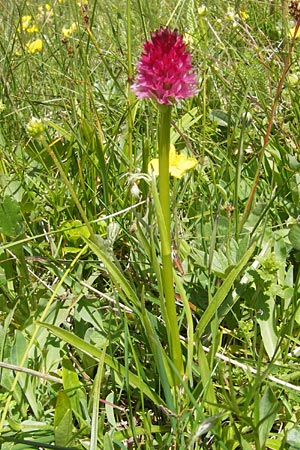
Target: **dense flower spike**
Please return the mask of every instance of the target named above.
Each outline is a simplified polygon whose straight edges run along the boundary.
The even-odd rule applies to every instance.
[[[289,6],[289,11],[292,16],[293,16],[296,21],[299,21],[300,19],[300,1],[298,0],[291,0]]]
[[[138,98],[152,98],[156,99],[158,103],[170,105],[182,98],[192,97],[197,91],[197,84],[195,75],[191,62],[191,55],[187,49],[182,37],[176,30],[172,31],[169,27],[161,28],[151,33],[151,39],[144,44],[144,51],[137,65],[137,75],[136,80],[131,88]]]

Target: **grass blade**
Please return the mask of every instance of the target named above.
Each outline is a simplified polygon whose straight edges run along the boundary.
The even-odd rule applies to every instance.
[[[46,328],[59,338],[78,349],[100,361],[103,356],[103,349],[99,350],[99,349],[70,332],[49,324],[41,322],[38,322],[39,325]],[[142,391],[144,395],[148,397],[151,400],[157,405],[164,405],[164,402],[159,395],[152,391],[147,384],[130,371],[127,374],[130,384],[134,387]],[[122,378],[126,378],[126,368],[122,365],[115,359],[106,354],[104,360],[107,365],[117,372]]]

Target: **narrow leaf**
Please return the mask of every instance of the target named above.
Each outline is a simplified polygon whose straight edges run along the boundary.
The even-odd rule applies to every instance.
[[[118,266],[116,260],[114,260],[113,256],[108,254],[108,253],[103,244],[103,249],[98,246],[90,240],[83,237],[83,238],[86,243],[90,248],[99,258],[105,265],[110,275],[110,276],[117,288],[121,289],[129,300],[136,306],[139,306],[139,299],[136,293],[126,278],[121,270]]]
[[[128,375],[129,383],[134,387],[140,390],[151,400],[157,405],[161,405],[165,406],[165,403],[156,392],[151,391],[148,385],[142,381],[139,377],[131,372],[127,372],[124,366],[120,364],[117,360],[109,356],[111,355],[106,354],[104,359],[105,363],[119,374],[123,379]],[[46,328],[51,331],[54,335],[63,340],[69,344],[89,355],[93,357],[97,360],[101,360],[102,356],[103,350],[97,348],[70,332],[62,329],[53,325],[41,322],[36,323]]]
[[[200,338],[205,330],[210,321],[214,316],[226,298],[228,294],[233,287],[235,281],[243,270],[246,265],[250,259],[256,247],[256,243],[253,243],[241,260],[230,272],[206,309],[203,314],[197,326],[196,331],[197,338]]]

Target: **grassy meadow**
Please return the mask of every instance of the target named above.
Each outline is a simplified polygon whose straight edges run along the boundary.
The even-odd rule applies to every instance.
[[[295,21],[289,13],[287,1],[163,0],[159,1],[41,0],[0,0],[0,409],[0,442],[2,450],[65,449],[129,449],[300,450],[300,269],[300,161],[299,152],[300,130],[300,40],[294,34]],[[172,111],[171,143],[184,160],[191,157],[196,162],[188,171],[176,157],[172,167],[181,173],[170,178],[171,224],[174,298],[178,327],[169,317],[164,300],[163,256],[164,230],[159,197],[159,178],[148,170],[150,161],[158,157],[159,112],[155,100],[138,100],[130,89],[143,45],[153,31],[168,25],[182,34],[192,55],[199,90],[195,96],[174,104]],[[177,339],[180,344],[179,366],[172,344]]]

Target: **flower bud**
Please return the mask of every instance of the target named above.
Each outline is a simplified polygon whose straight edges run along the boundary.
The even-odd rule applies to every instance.
[[[42,120],[35,117],[32,117],[28,124],[27,125],[27,130],[28,132],[31,136],[36,138],[40,136],[44,133],[45,129],[44,122],[43,124]]]
[[[298,84],[299,80],[299,78],[297,74],[293,73],[287,76],[287,85],[290,87],[292,87]]]

